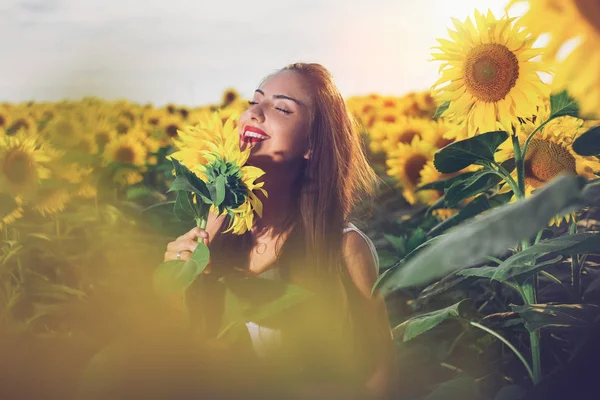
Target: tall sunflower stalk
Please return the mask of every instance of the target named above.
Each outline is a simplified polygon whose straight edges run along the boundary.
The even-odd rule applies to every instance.
[[[440,79],[433,86],[440,105],[441,116],[448,118],[457,125],[456,136],[463,139],[452,143],[436,153],[434,163],[439,172],[447,174],[455,173],[470,165],[479,165],[481,170],[453,181],[445,190],[445,201],[454,203],[480,193],[480,198],[472,203],[490,208],[485,192],[495,187],[505,185],[517,200],[523,199],[535,189],[564,173],[592,176],[591,172],[600,170],[600,164],[591,157],[586,158],[575,153],[570,146],[580,133],[567,118],[576,119],[579,114],[578,104],[563,91],[550,97],[550,87],[541,81],[538,73],[550,71],[544,62],[536,60],[544,49],[532,47],[537,37],[522,28],[515,19],[507,16],[497,20],[489,11],[487,17],[475,10],[475,24],[468,18],[463,22],[454,19],[455,30],[448,30],[452,40],[440,39],[434,59],[442,62]],[[510,279],[506,282],[519,292],[526,306],[537,303],[537,273],[533,273],[525,280]],[[526,365],[534,385],[541,380],[539,331],[530,331],[530,339],[533,369]],[[522,240],[519,251],[525,251],[532,244],[527,240]],[[509,144],[496,155],[498,148],[510,137]],[[542,238],[538,233],[535,244]]]

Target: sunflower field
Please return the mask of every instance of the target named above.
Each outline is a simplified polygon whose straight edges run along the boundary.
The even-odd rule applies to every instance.
[[[458,21],[432,51],[432,62],[439,64],[439,79],[428,89],[399,96],[373,94],[346,98],[349,110],[360,124],[369,161],[382,180],[376,200],[358,209],[356,223],[375,241],[380,259],[380,276],[374,288],[385,295],[396,347],[399,374],[395,383],[399,399],[598,399],[593,372],[599,369],[600,286],[600,2],[588,0],[512,0],[507,9],[526,3],[530,8],[519,19],[479,12]],[[244,233],[263,207],[252,191],[263,190],[255,181],[263,172],[243,165],[248,155],[237,148],[236,120],[249,104],[233,89],[227,89],[218,103],[193,108],[172,104],[162,107],[94,98],[56,102],[0,103],[0,398],[117,398],[104,387],[97,387],[86,377],[106,373],[105,360],[125,353],[138,354],[104,377],[131,375],[129,385],[143,387],[156,398],[176,398],[178,385],[187,388],[186,372],[193,368],[199,398],[213,398],[215,392],[237,398],[239,388],[254,389],[248,372],[222,342],[208,344],[187,335],[185,305],[171,294],[188,286],[207,264],[207,252],[194,252],[195,263],[161,264],[166,243],[194,226],[205,226],[209,206],[233,217],[232,233]],[[285,294],[256,314],[272,314],[303,297],[296,288],[286,287]],[[236,317],[218,335],[226,339],[235,333]],[[155,349],[150,358],[143,348]],[[209,165],[199,172],[194,165]]]

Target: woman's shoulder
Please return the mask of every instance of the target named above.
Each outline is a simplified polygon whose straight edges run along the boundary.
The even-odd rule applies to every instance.
[[[343,230],[344,236],[344,255],[347,257],[363,256],[361,257],[371,257],[376,271],[378,274],[379,264],[379,259],[376,248],[372,240],[361,230],[354,224],[349,222]]]

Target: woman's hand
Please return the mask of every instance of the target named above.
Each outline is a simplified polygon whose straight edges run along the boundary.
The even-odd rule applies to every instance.
[[[204,244],[208,246],[209,242],[209,234],[204,230],[198,227],[196,227],[178,238],[174,241],[168,243],[167,250],[164,255],[164,261],[174,260],[178,260],[178,259],[186,261],[191,257],[191,255],[198,245],[198,238],[202,238]],[[180,257],[176,257],[179,251]]]

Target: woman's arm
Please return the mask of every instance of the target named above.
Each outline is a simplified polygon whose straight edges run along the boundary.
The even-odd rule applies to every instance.
[[[378,272],[373,255],[369,246],[365,240],[358,232],[351,231],[344,235],[343,252],[349,275],[363,298],[365,310],[364,315],[366,319],[360,322],[368,329],[367,334],[368,339],[374,343],[376,361],[374,370],[366,384],[368,390],[378,397],[385,398],[391,395],[397,371],[395,351],[385,303],[381,295],[377,292],[371,297],[371,290],[378,277]]]

